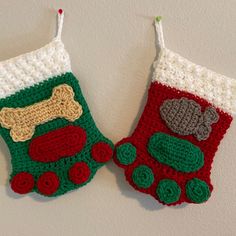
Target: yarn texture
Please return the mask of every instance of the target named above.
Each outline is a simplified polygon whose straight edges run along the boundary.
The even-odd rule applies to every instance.
[[[193,134],[199,141],[204,140],[208,138],[212,129],[211,128],[211,124],[218,122],[219,117],[214,107],[210,107],[206,108],[205,112],[201,114],[201,109],[200,105],[193,100],[189,100],[185,98],[178,99],[166,100],[160,108],[160,113],[162,118],[166,123],[167,126],[174,132],[181,135],[188,135]]]
[[[133,181],[138,187],[146,189],[147,188],[151,186],[154,180],[154,176],[152,171],[149,167],[144,165],[141,165],[134,169],[132,176],[132,179]]]
[[[117,148],[116,153],[117,158],[121,164],[125,165],[129,165],[129,164],[133,163],[136,158],[136,148],[130,143],[126,143],[122,145],[121,145]]]
[[[204,164],[204,155],[200,149],[188,141],[184,140],[168,135],[164,133],[158,132],[153,135],[149,140],[148,146],[148,150],[149,154],[161,163],[170,166],[175,169],[179,171],[188,173],[196,171],[201,168]]]
[[[177,183],[175,181],[168,179],[164,179],[160,181],[157,187],[156,192],[160,200],[166,204],[170,204],[175,202],[178,201],[181,193],[181,190]]]
[[[213,188],[210,177],[212,164],[214,157],[219,145],[232,121],[233,115],[236,111],[236,80],[216,73],[202,66],[196,65],[178,54],[173,52],[165,47],[162,29],[159,17],[155,23],[157,34],[157,40],[160,51],[158,59],[153,64],[154,70],[152,81],[149,88],[147,101],[144,110],[134,131],[129,137],[124,138],[116,144],[114,162],[120,167],[124,169],[126,179],[132,187],[141,192],[151,195],[159,202],[165,205],[174,205],[184,203],[202,203],[208,200],[211,195]],[[129,161],[133,157],[133,153],[125,147],[131,145],[136,152],[135,160]],[[142,171],[143,166],[147,166],[149,171]]]
[[[203,181],[197,178],[195,178],[187,182],[186,187],[186,193],[188,198],[192,201],[196,203],[201,203],[207,201],[210,196],[210,191],[208,186],[205,181]]]
[[[77,80],[71,71],[70,61],[69,56],[65,49],[60,37],[63,16],[60,12],[59,21],[59,31],[57,36],[52,42],[37,50],[0,63],[0,133],[6,142],[11,152],[11,156],[12,172],[10,176],[10,183],[12,190],[19,194],[25,194],[31,192],[35,192],[48,197],[53,197],[61,195],[67,192],[81,187],[87,184],[94,176],[98,169],[102,167],[106,162],[110,160],[113,154],[113,145],[111,141],[102,135],[98,129],[92,117]]]
[[[202,66],[196,64],[188,60],[176,53],[166,48],[162,48],[160,55],[157,61],[155,61],[153,65],[154,69],[152,80],[154,82],[159,82],[163,84],[174,88],[183,91],[185,91],[200,97],[208,101],[213,106],[218,108],[230,114],[236,113],[236,106],[235,102],[236,98],[236,84],[235,79],[230,78],[219,74]]]
[[[29,139],[33,136],[34,132],[36,126],[57,118],[64,118],[70,121],[74,121],[80,117],[82,113],[82,109],[80,104],[72,99],[74,98],[74,93],[72,88],[65,84],[59,86],[54,88],[52,93],[52,97],[47,100],[22,108],[12,108],[4,107],[0,112],[0,122],[1,126],[5,128],[10,129],[10,134],[12,138],[15,142],[21,141],[25,141]]]

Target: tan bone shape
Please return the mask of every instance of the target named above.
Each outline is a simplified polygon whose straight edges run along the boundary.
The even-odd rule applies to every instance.
[[[78,102],[74,100],[74,93],[72,87],[66,84],[62,84],[54,88],[52,94],[51,98],[48,99],[23,108],[12,108],[4,107],[0,112],[0,124],[5,128],[10,129],[10,134],[12,138],[15,142],[22,142],[31,139],[35,131],[35,127],[38,125],[43,124],[51,120],[58,118],[64,118],[70,121],[74,121],[79,118],[82,114],[82,106]]]

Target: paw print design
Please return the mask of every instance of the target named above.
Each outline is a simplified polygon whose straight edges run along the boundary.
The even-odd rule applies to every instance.
[[[90,113],[77,81],[71,72],[57,77],[21,91],[0,102],[1,107],[0,114],[1,133],[7,142],[12,154],[12,173],[10,178],[10,182],[12,190],[20,194],[25,194],[31,192],[36,192],[44,196],[53,197],[64,194],[68,191],[84,186],[92,179],[98,169],[111,159],[113,152],[113,145],[110,140],[104,137],[97,128]]]
[[[213,158],[218,146],[232,119],[228,114],[214,107],[207,101],[190,93],[174,89],[159,83],[153,82],[150,87],[148,95],[148,100],[142,115],[137,126],[131,136],[123,139],[116,144],[114,159],[115,163],[120,167],[124,169],[126,180],[138,191],[151,195],[161,203],[165,205],[173,205],[180,204],[184,202],[191,203],[202,203],[208,200],[213,189],[210,179],[210,175]]]

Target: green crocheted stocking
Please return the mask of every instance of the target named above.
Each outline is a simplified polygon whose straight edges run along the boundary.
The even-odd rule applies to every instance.
[[[71,72],[66,74],[52,78],[29,88],[26,88],[4,99],[0,99],[0,121],[2,126],[0,131],[10,150],[12,158],[11,188],[18,193],[23,194],[33,191],[49,196],[55,196],[63,194],[68,191],[82,186],[86,184],[91,180],[98,169],[111,158],[113,146],[111,142],[102,135],[97,128],[92,118],[87,105],[79,87],[78,82]]]
[[[2,126],[0,131],[10,150],[12,158],[12,172],[10,180],[12,189],[17,193],[24,194],[33,191],[49,196],[55,196],[63,194],[68,191],[82,186],[86,184],[91,180],[98,169],[111,158],[113,146],[111,142],[100,133],[95,124],[92,118],[87,105],[79,87],[78,82],[71,72],[66,74],[52,78],[29,88],[26,88],[4,99],[0,99],[0,121]]]
[[[60,37],[63,19],[63,11],[59,10],[58,14],[59,24],[57,36],[48,44],[37,50],[0,63],[0,133],[6,142],[10,150],[11,155],[12,171],[10,178],[11,188],[16,192],[20,194],[25,194],[31,192],[36,192],[46,196],[57,196],[87,184],[93,177],[98,169],[112,157],[113,149],[113,144],[99,132],[93,120],[77,80],[71,72],[70,61],[69,56],[65,49]]]

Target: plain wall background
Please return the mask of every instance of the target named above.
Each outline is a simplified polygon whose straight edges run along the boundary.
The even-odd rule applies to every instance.
[[[236,78],[236,0],[174,0],[101,0],[97,1],[69,0],[65,1],[29,0],[0,0],[0,61],[38,48],[49,42],[54,37],[56,22],[56,10],[61,7],[66,11],[62,38],[71,57],[73,71],[78,78],[94,118],[101,131],[115,142],[128,135],[134,128],[145,104],[147,88],[150,81],[150,68],[156,54],[153,17],[157,15],[165,16],[163,22],[166,46],[193,61],[228,76]],[[122,170],[117,168],[111,163],[99,170],[92,182],[85,187],[54,199],[47,199],[34,194],[21,197],[13,193],[8,186],[8,176],[11,169],[9,152],[5,143],[0,138],[0,236],[7,236],[61,236],[83,235],[100,236],[134,236],[198,235],[231,236],[236,235],[236,177],[235,173],[236,161],[236,123],[235,120],[221,144],[214,161],[211,178],[214,185],[214,191],[207,204],[197,205],[182,205],[178,207],[164,207],[148,196],[135,191],[126,183]]]

